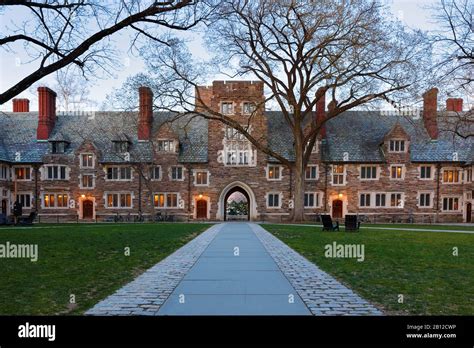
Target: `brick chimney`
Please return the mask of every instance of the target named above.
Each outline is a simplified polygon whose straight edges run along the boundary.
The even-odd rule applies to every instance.
[[[12,100],[13,104],[13,112],[29,112],[29,99],[23,98],[16,98]]]
[[[321,87],[317,91],[315,97],[318,99],[316,103],[316,120],[317,124],[320,124],[325,121],[326,117],[326,113],[325,108],[326,108],[325,97],[326,89]],[[322,138],[326,138],[326,128],[324,124],[323,124],[320,130],[320,135],[321,133]]]
[[[54,128],[56,119],[56,93],[47,87],[38,87],[39,109],[39,114],[37,132],[37,140],[48,140],[51,133]]]
[[[437,139],[439,133],[437,119],[437,102],[438,88],[432,88],[423,94],[423,117],[424,125],[431,139]]]
[[[458,112],[462,112],[463,106],[463,99],[461,98],[448,98],[446,101],[446,110],[449,111]]]
[[[152,127],[153,117],[153,93],[149,87],[139,87],[139,109],[138,132],[138,141],[146,141],[150,139]]]

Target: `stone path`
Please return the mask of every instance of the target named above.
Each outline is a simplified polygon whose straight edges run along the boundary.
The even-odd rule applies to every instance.
[[[158,315],[310,315],[310,312],[253,231],[248,223],[226,223],[196,263],[183,279],[159,311]]]
[[[245,223],[226,223],[214,226],[122,288],[87,312],[88,315],[310,315],[378,315],[382,314],[379,310],[287,246],[257,224]]]
[[[322,270],[268,232],[260,226],[255,224],[251,224],[251,228],[275,260],[279,267],[291,283],[305,303],[314,315],[381,315],[382,312],[339,282],[331,276]]]

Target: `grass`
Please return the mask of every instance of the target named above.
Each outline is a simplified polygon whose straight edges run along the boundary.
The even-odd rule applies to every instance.
[[[413,232],[408,231],[364,229],[357,233],[335,232],[321,232],[321,228],[287,225],[262,225],[269,231],[284,242],[368,300],[380,307],[388,314],[437,315],[474,315],[474,234],[451,233]],[[325,245],[335,242],[342,244],[363,244],[365,248],[365,261],[359,262],[355,259],[325,258]],[[398,303],[398,294],[404,295],[404,303]],[[458,247],[459,256],[453,256],[453,247]],[[457,226],[457,230],[465,227]]]
[[[474,225],[469,226],[465,225],[451,225],[429,224],[382,224],[362,223],[361,228],[369,227],[371,228],[375,227],[386,228],[393,228],[412,229],[414,230],[419,229],[442,230],[470,231],[474,231]],[[300,224],[305,225],[313,225],[322,226],[321,222],[312,222],[308,221]]]
[[[0,229],[0,244],[4,244],[8,241],[12,244],[38,244],[39,257],[37,262],[32,262],[28,259],[0,259],[0,315],[74,315],[81,314],[98,302],[112,293],[198,235],[210,225],[203,224],[182,224],[178,223],[168,224],[160,224],[56,225],[52,226],[41,225],[26,229],[4,228]],[[69,303],[71,293],[75,295],[76,304]],[[130,256],[125,256],[125,247],[130,247]]]

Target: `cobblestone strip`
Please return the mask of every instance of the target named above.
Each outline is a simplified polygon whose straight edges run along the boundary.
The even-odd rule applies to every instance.
[[[185,245],[146,271],[141,275],[90,309],[84,314],[89,315],[118,316],[125,315],[156,315],[160,307],[170,295],[178,284],[195,263],[203,252],[223,226],[222,224],[213,226]]]
[[[384,315],[381,311],[355,293],[292,249],[260,226],[255,224],[250,224],[252,229],[295,289],[306,305],[314,315]]]

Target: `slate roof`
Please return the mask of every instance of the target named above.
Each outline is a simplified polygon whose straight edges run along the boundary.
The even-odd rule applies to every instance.
[[[460,162],[472,163],[474,159],[474,139],[463,139],[455,136],[451,133],[440,133],[438,140],[432,141],[425,130],[422,118],[416,119],[383,114],[378,111],[348,111],[326,122],[327,138],[321,143],[322,160],[328,162],[343,162],[344,152],[349,153],[349,162],[376,163],[385,161],[384,155],[381,148],[385,136],[398,122],[410,137],[410,148],[411,162],[452,162],[453,152],[457,152]],[[291,160],[295,157],[290,149],[293,143],[293,135],[284,124],[283,115],[279,112],[267,112],[267,121],[270,137],[269,141],[272,148]]]
[[[342,162],[345,151],[349,153],[349,162],[375,163],[386,161],[380,146],[385,136],[398,122],[411,138],[410,145],[411,161],[416,162],[452,162],[453,152],[458,152],[459,162],[474,163],[474,142],[472,138],[464,139],[443,132],[437,141],[432,141],[424,129],[423,120],[382,114],[375,111],[348,111],[329,121],[326,126],[327,136],[321,145],[322,160],[329,162]],[[91,141],[101,152],[101,162],[123,162],[123,157],[112,150],[112,141],[124,138],[131,143],[130,151],[131,161],[151,161],[153,153],[150,142],[139,142],[137,138],[137,122],[138,114],[134,112],[97,112],[90,114],[69,114],[59,113],[50,140],[67,140],[70,144],[66,153],[70,155],[86,140]],[[0,161],[15,162],[15,154],[20,151],[21,157],[19,162],[28,163],[42,162],[42,157],[50,152],[49,142],[37,142],[36,135],[38,112],[22,113],[10,113],[0,112]],[[208,120],[190,115],[182,116],[176,119],[176,113],[154,113],[152,132],[157,132],[161,125],[172,120],[172,128],[179,138],[180,145],[178,161],[188,163],[204,163],[208,161]],[[293,135],[288,130],[281,112],[270,111],[266,112],[270,147],[274,150],[290,160],[294,160]]]
[[[137,122],[138,114],[134,112],[94,112],[96,113],[73,114],[62,113],[58,114],[55,127],[49,140],[66,140],[70,143],[65,154],[70,155],[86,140],[91,141],[102,153],[101,162],[123,162],[123,156],[115,153],[112,147],[112,141],[123,139],[131,141],[130,156],[130,161],[151,161],[153,153],[150,142],[139,142],[137,136]],[[49,142],[37,142],[36,137],[36,131],[38,119],[38,112],[20,113],[9,113],[1,112],[0,117],[0,160],[23,163],[29,163],[42,162],[42,157],[50,152]],[[200,118],[193,118],[185,116],[172,123],[172,128],[179,137],[180,147],[178,161],[183,162],[193,163],[207,162],[207,120]],[[163,123],[175,118],[175,114],[169,113],[154,113],[154,120],[152,129],[155,133]],[[21,161],[15,161],[15,152],[21,152]]]

